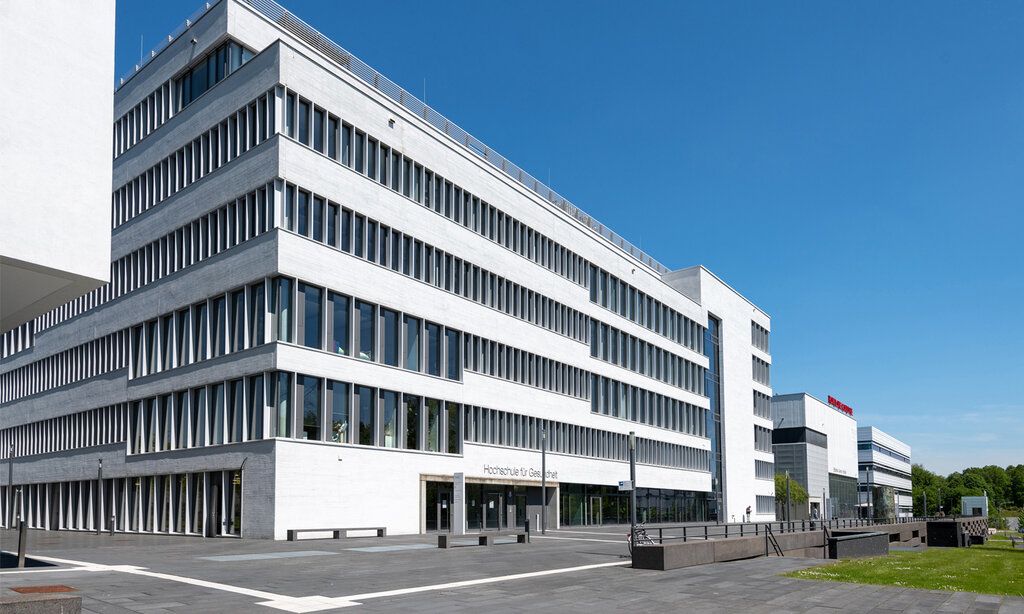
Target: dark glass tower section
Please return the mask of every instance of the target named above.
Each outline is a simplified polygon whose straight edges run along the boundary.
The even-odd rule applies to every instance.
[[[710,410],[707,415],[707,431],[710,437],[711,449],[709,469],[712,477],[712,492],[708,502],[708,519],[718,521],[726,520],[722,517],[723,511],[723,484],[721,400],[721,373],[722,369],[720,336],[721,332],[721,321],[713,316],[709,315],[704,342],[705,355],[709,358],[709,367],[706,373],[706,389],[710,402]]]

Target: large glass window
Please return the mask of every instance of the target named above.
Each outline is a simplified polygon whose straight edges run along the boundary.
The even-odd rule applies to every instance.
[[[211,405],[209,413],[210,423],[210,445],[224,444],[225,412],[224,384],[217,384],[211,387]]]
[[[302,190],[297,190],[297,223],[298,225],[297,232],[305,236],[310,236],[310,194]]]
[[[193,390],[191,406],[190,407],[191,413],[192,439],[191,443],[193,446],[200,447],[207,445],[206,412],[206,405],[207,391],[206,387],[201,387]]]
[[[212,51],[191,69],[176,80],[175,85],[177,92],[177,110],[183,108],[200,96],[211,87],[235,70],[252,57],[252,52],[230,40]]]
[[[421,322],[419,319],[409,316],[405,316],[405,368],[411,370],[420,371],[420,332]]]
[[[350,348],[349,336],[350,324],[350,300],[347,296],[331,292],[329,293],[330,315],[328,322],[331,344],[328,350],[343,355],[348,355]]]
[[[457,380],[461,380],[461,349],[460,332],[447,328],[445,332],[447,345],[447,371],[446,375],[448,379]]]
[[[405,448],[410,449],[420,449],[419,439],[420,427],[420,397],[409,395],[404,395],[405,417]]]
[[[400,351],[399,346],[400,339],[399,318],[399,314],[394,311],[382,308],[381,311],[383,349],[383,362],[388,365],[395,366],[399,366],[399,355]]]
[[[461,435],[460,420],[461,414],[458,404],[453,402],[446,403],[447,415],[447,452],[453,454],[458,454],[461,450]]]
[[[307,101],[300,99],[299,103],[298,122],[298,140],[302,143],[308,146],[310,142],[309,117],[310,113],[310,105]]]
[[[274,420],[272,424],[273,431],[271,436],[280,437],[291,437],[291,426],[292,422],[291,413],[291,373],[279,372],[275,387],[275,393],[276,397],[274,401],[275,413]]]
[[[425,442],[426,450],[435,452],[440,451],[440,422],[441,418],[440,401],[435,399],[425,399],[425,410],[427,423],[425,434]]]
[[[440,361],[441,363],[441,329],[439,325],[427,322],[426,326],[427,342],[427,373],[431,375],[440,376],[441,372]]]
[[[323,138],[324,112],[319,108],[314,111],[313,120],[313,148],[322,153],[324,150]]]
[[[263,428],[264,406],[264,384],[263,375],[250,378],[249,383],[249,394],[247,408],[248,440],[254,440],[263,439]]]
[[[302,401],[302,421],[303,427],[302,438],[310,440],[320,440],[321,426],[321,405],[320,396],[321,382],[320,378],[305,376],[299,376],[297,381],[298,393]]]
[[[382,444],[385,447],[398,447],[397,437],[398,425],[398,393],[390,391],[381,390],[382,435],[383,439]]]
[[[276,320],[276,338],[281,341],[292,342],[291,316],[292,290],[291,280],[287,278],[276,278],[274,285],[272,312]]]
[[[223,296],[219,296],[211,300],[211,317],[210,326],[212,357],[222,356],[225,352],[225,300]]]
[[[375,330],[374,305],[366,303],[357,300],[356,307],[359,318],[359,325],[358,329],[359,337],[359,358],[373,361],[375,357]]]
[[[327,391],[327,400],[331,415],[331,441],[338,443],[349,443],[349,386],[345,382],[329,381]]]
[[[250,290],[249,305],[250,312],[249,327],[249,333],[252,346],[263,344],[265,340],[265,315],[264,284],[261,282],[251,286]]]
[[[374,389],[364,386],[356,386],[356,394],[358,401],[359,420],[358,431],[359,443],[363,445],[374,445]]]
[[[245,290],[239,290],[231,294],[231,351],[239,351],[245,348]]]
[[[317,349],[321,348],[321,336],[320,332],[322,289],[302,283],[298,283],[299,312],[303,315],[299,321],[299,339],[305,346]]]

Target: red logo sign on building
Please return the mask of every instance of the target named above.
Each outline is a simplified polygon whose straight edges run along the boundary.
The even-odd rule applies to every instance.
[[[853,415],[853,411],[852,407],[848,406],[832,396],[828,396],[828,403],[832,406],[847,414],[851,416]]]

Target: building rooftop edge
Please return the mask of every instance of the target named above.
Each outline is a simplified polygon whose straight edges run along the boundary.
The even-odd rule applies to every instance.
[[[701,271],[705,272],[716,280],[721,284],[768,319],[772,319],[770,315],[748,298],[733,287],[712,271],[702,264],[698,264],[678,269],[668,272],[671,273],[680,273],[692,271]]]
[[[855,417],[844,412],[822,400],[810,393],[804,392],[793,392],[795,393],[774,394],[771,396],[772,400],[778,398],[781,400],[787,400],[794,397],[809,397],[822,404],[825,405],[834,411],[843,416],[856,422],[856,418]]]
[[[420,117],[435,128],[544,200],[562,211],[626,255],[663,276],[671,271],[666,266],[607,227],[546,185],[502,156],[410,93],[396,84],[273,0],[232,0],[250,8],[273,24],[305,43],[369,86],[379,91],[398,104]],[[210,0],[198,9],[152,50],[146,58],[120,78],[115,87],[116,93],[165,49],[215,6],[227,0]]]

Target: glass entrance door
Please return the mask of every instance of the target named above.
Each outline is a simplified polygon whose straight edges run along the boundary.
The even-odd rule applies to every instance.
[[[497,492],[489,492],[485,494],[483,515],[484,519],[484,524],[483,528],[486,530],[498,530],[502,528],[502,522],[503,518],[502,509],[503,498],[501,494]]]
[[[603,520],[602,509],[602,497],[598,496],[591,496],[589,499],[589,506],[588,525],[601,525]]]

